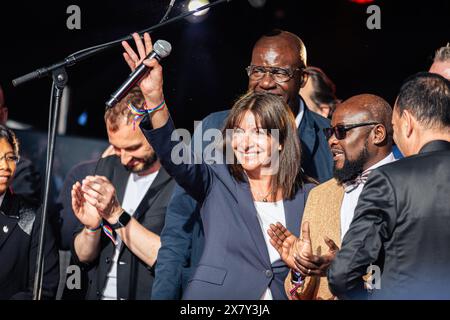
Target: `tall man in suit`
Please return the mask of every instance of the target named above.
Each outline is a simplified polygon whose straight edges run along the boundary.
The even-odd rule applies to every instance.
[[[342,246],[331,265],[328,275],[330,289],[338,298],[361,298],[365,296],[363,276],[371,264],[379,267],[382,275],[370,284],[376,284],[370,298],[397,299],[450,299],[450,291],[448,287],[450,280],[448,269],[450,261],[450,195],[450,82],[440,75],[428,73],[420,73],[408,78],[401,88],[393,112],[394,139],[406,158],[384,166],[372,172],[360,196],[353,220],[348,231],[343,240]]]
[[[304,70],[307,66],[306,49],[301,39],[290,32],[275,30],[259,39],[254,46],[250,65],[246,69],[249,79],[248,90],[258,92],[268,92],[281,96],[288,104],[294,113],[302,146],[302,157],[303,169],[306,174],[321,181],[325,181],[332,177],[332,157],[324,135],[322,129],[329,126],[329,120],[309,110],[303,100],[298,94],[300,88],[304,85],[305,79]],[[165,225],[161,237],[162,246],[158,254],[158,263],[156,267],[156,277],[153,290],[153,299],[179,299],[182,291],[200,258],[203,246],[203,229],[196,202],[181,188],[177,186],[168,208]],[[212,128],[221,129],[228,114],[228,110],[208,115],[203,122],[203,131]],[[202,139],[202,133],[198,130],[194,134],[194,139]]]
[[[140,90],[136,87],[113,108],[106,111],[105,116],[109,141],[114,148],[115,154],[99,160],[94,176],[88,176],[81,182],[75,182],[72,191],[72,205],[74,213],[83,226],[77,232],[74,238],[72,252],[73,257],[89,274],[89,285],[86,299],[121,300],[150,299],[154,273],[153,269],[160,244],[159,235],[164,224],[166,207],[174,188],[174,182],[161,166],[155,152],[138,127],[140,121],[131,110],[135,108],[142,109],[144,99]]]
[[[331,128],[326,129],[329,145],[334,157],[334,178],[314,188],[309,195],[302,220],[303,227],[301,239],[297,238],[281,224],[272,225],[268,232],[271,237],[273,245],[279,252],[283,259],[293,270],[297,270],[305,278],[302,286],[297,286],[290,273],[287,278],[285,284],[287,294],[293,299],[334,299],[334,295],[329,291],[326,276],[326,272],[352,220],[355,208],[369,172],[383,165],[395,161],[392,151],[392,107],[381,97],[369,94],[362,94],[350,98],[338,106],[332,118]]]

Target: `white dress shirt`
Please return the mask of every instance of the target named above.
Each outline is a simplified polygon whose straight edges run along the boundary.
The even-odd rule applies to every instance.
[[[303,101],[300,97],[299,110],[299,111],[295,119],[296,124],[297,128],[299,127],[301,122],[303,118],[305,106]]]
[[[270,259],[270,263],[272,264],[276,261],[281,259],[281,258],[278,252],[270,243],[270,238],[268,234],[267,235],[267,230],[270,229],[270,224],[275,224],[279,222],[286,226],[285,212],[283,200],[275,202],[259,202],[255,201],[254,203],[257,213],[257,217],[264,236]],[[270,288],[267,288],[260,300],[273,300]]]
[[[340,213],[341,229],[341,240],[343,239],[345,234],[348,230],[353,218],[355,209],[357,205],[359,197],[363,189],[364,184],[359,184],[357,188],[356,188],[350,192],[345,192],[341,207]],[[372,170],[381,166],[389,163],[395,161],[393,153],[390,153],[387,157],[380,161],[375,164],[366,170]]]

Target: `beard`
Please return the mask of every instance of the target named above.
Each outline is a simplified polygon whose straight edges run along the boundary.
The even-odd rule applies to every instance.
[[[347,159],[347,154],[344,162],[342,169],[337,169],[334,163],[334,168],[333,175],[340,185],[341,184],[353,180],[359,175],[363,172],[364,165],[366,164],[369,158],[368,145],[367,140],[357,159],[351,161]]]
[[[153,166],[158,159],[156,152],[153,151],[148,157],[142,159],[143,161],[131,167],[127,166],[125,166],[126,170],[131,172],[134,173],[138,174],[146,171]]]

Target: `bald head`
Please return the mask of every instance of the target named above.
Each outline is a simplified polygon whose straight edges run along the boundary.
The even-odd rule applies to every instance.
[[[351,97],[342,103],[337,107],[341,108],[345,108],[347,113],[357,115],[361,115],[366,119],[363,121],[372,121],[377,122],[381,124],[386,128],[387,134],[387,139],[392,140],[392,136],[393,132],[392,127],[392,109],[388,102],[382,98],[378,96],[370,94],[362,94]]]
[[[281,30],[275,30],[264,35],[255,43],[254,48],[259,47],[267,47],[274,46],[283,47],[292,53],[297,59],[298,67],[305,68],[307,65],[307,55],[306,48],[302,40],[296,35],[290,32]]]

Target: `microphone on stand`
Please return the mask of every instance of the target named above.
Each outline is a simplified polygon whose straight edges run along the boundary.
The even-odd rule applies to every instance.
[[[129,75],[129,76],[125,82],[112,94],[110,99],[106,103],[107,108],[111,108],[115,106],[145,75],[148,72],[149,68],[142,63]],[[145,60],[154,58],[159,61],[163,58],[167,57],[170,53],[172,49],[171,44],[164,40],[157,40],[153,46],[153,50],[146,56]]]

